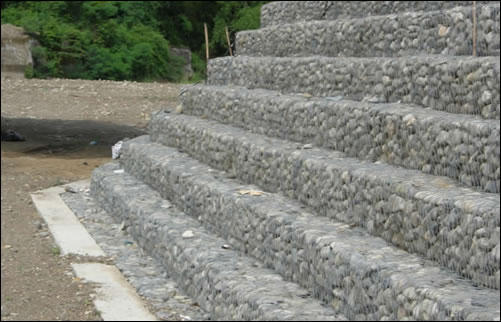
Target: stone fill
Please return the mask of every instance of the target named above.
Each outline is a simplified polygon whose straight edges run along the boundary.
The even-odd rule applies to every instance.
[[[276,1],[263,6],[261,10],[261,26],[262,28],[272,25],[292,23],[300,21],[325,20],[333,20],[360,17],[365,17],[395,14],[407,12],[412,12],[446,10],[458,7],[472,6],[472,1]],[[477,4],[487,4],[500,3],[496,1],[476,1]]]
[[[345,98],[359,101],[364,100],[375,103],[393,102],[410,103],[427,108],[444,111],[451,113],[480,115],[485,118],[499,120],[500,112],[499,90],[500,86],[500,57],[442,56],[425,56],[360,58],[344,57],[255,57],[243,56],[218,58],[210,61],[208,67],[208,84],[213,85],[231,85],[252,88],[261,88],[288,93],[305,93],[315,96],[341,96]]]
[[[126,170],[158,191],[165,198],[169,197],[189,215],[201,221],[204,225],[230,242],[233,246],[258,259],[287,278],[314,290],[313,294],[330,303],[336,303],[334,307],[352,320],[408,318],[419,319],[426,314],[438,320],[448,319],[451,315],[462,316],[466,319],[493,318],[498,307],[499,296],[497,291],[489,290],[479,291],[459,278],[451,280],[448,271],[388,244],[380,238],[372,237],[363,230],[338,221],[316,216],[300,204],[282,196],[269,193],[255,196],[240,193],[255,190],[256,186],[243,185],[238,181],[226,178],[225,173],[217,171],[172,149],[150,141],[147,136],[129,141],[124,148],[126,156],[122,164]],[[398,296],[413,293],[405,310],[395,310],[398,306]],[[442,308],[433,312],[426,312],[425,306],[428,301]],[[467,303],[477,302],[481,298],[491,298],[482,308]],[[386,297],[378,297],[378,293],[385,289],[390,289]],[[448,280],[447,284],[438,286],[435,281]]]
[[[388,56],[403,56],[423,54],[468,55],[472,53],[473,36],[472,7],[466,6],[443,11],[426,11],[349,19],[297,22],[293,24],[276,25],[256,30],[239,32],[236,37],[237,54],[249,56],[310,56],[314,55],[359,57]],[[490,4],[477,7],[479,22],[476,26],[477,40],[477,55],[482,56],[489,56],[499,52],[500,47],[499,4]]]
[[[499,121],[437,111],[400,103],[373,103],[345,100],[341,96],[321,98],[314,97],[308,98],[301,95],[287,95],[261,89],[248,90],[242,87],[196,85],[188,87],[180,94],[184,113],[242,127],[252,132],[317,146],[344,152],[350,156],[366,160],[379,161],[454,179],[470,187],[477,187],[486,192],[500,192],[500,179],[499,175],[500,127]]]
[[[260,264],[247,257],[241,257],[236,251],[222,247],[226,242],[221,238],[211,234],[196,220],[175,209],[171,209],[158,193],[128,174],[117,174],[112,171],[119,169],[119,164],[107,164],[94,172],[91,189],[96,199],[101,202],[106,210],[124,221],[143,248],[147,249],[176,275],[178,281],[198,303],[211,313],[214,319],[251,320],[261,319],[270,321],[275,320],[346,320],[341,314],[336,314],[332,309],[324,307],[317,301],[311,299],[308,293],[293,283],[287,282],[279,275],[268,269],[262,268]],[[193,231],[193,237],[184,239],[181,235],[188,230]],[[112,193],[112,199],[105,200]]]
[[[246,182],[253,183],[269,191],[282,193],[311,207],[319,214],[365,228],[371,233],[409,251],[420,253],[485,285],[499,288],[499,262],[496,257],[496,248],[499,238],[499,195],[476,192],[457,185],[453,180],[429,175],[413,170],[392,167],[384,164],[369,163],[350,158],[341,153],[315,148],[305,149],[300,145],[247,132],[241,129],[187,116],[158,116],[152,121],[151,138],[159,143],[176,147],[215,168],[226,171]],[[476,262],[465,259],[476,257]]]

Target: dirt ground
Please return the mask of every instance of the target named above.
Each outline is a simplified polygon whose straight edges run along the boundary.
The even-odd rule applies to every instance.
[[[2,73],[1,86],[1,115],[6,118],[9,127],[20,133],[26,138],[26,142],[2,142],[1,147],[1,320],[27,321],[32,320],[101,320],[94,308],[92,288],[73,276],[69,258],[62,257],[46,226],[31,201],[30,192],[70,182],[89,178],[94,168],[111,160],[111,146],[124,137],[131,138],[144,133],[151,112],[175,106],[180,85],[165,83],[147,83],[53,79],[49,80],[28,80],[15,75]]]

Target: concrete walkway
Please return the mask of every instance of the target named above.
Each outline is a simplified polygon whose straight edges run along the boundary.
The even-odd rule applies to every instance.
[[[30,195],[39,213],[46,222],[50,231],[61,251],[61,255],[81,255],[91,260],[88,264],[72,263],[72,267],[77,277],[97,285],[96,296],[94,304],[104,321],[158,321],[156,317],[148,311],[133,287],[128,283],[115,265],[108,265],[97,262],[99,258],[106,255],[78,219],[61,198],[59,194],[69,191],[77,191],[89,185],[89,180],[84,180],[35,192]],[[92,258],[96,259],[95,263]]]

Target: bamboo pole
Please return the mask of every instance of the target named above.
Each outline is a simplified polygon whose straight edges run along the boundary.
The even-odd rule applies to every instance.
[[[204,25],[205,40],[206,48],[206,59],[208,63],[209,57],[209,46],[208,35],[207,26],[205,22]]]
[[[473,29],[472,33],[473,49],[472,55],[475,56],[477,56],[477,33],[477,28],[476,9],[476,1],[473,1],[472,15],[473,17]]]
[[[227,26],[225,26],[226,36],[229,49],[230,56],[233,56],[231,46],[229,35],[228,29]]]

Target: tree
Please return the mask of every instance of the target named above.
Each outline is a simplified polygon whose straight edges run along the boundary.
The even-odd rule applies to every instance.
[[[182,74],[183,60],[169,54],[169,45],[188,48],[193,52],[192,63],[196,78],[204,77],[205,68],[205,44],[202,24],[207,23],[210,31],[210,44],[211,58],[226,55],[228,51],[225,32],[227,25],[232,35],[241,30],[259,28],[260,8],[267,1],[72,1],[3,1],[2,6],[2,23],[10,23],[22,27],[37,37],[42,46],[32,51],[36,64],[33,77],[65,77],[69,78],[131,80],[143,81],[165,79],[172,81],[180,81]]]

